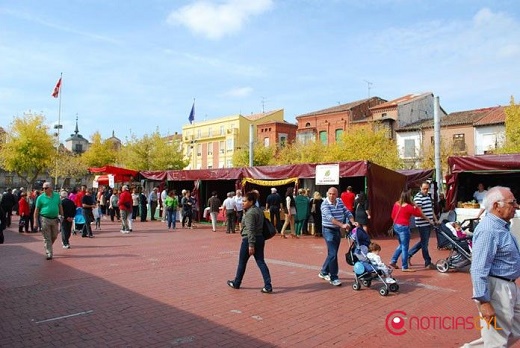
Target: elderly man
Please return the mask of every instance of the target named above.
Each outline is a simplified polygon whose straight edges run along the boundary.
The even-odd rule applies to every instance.
[[[484,199],[483,204],[487,213],[475,229],[473,240],[473,258],[471,268],[471,275],[473,287],[473,298],[477,304],[481,319],[481,339],[468,344],[465,346],[504,347],[512,346],[520,337],[520,290],[515,283],[520,274],[520,254],[518,242],[510,232],[510,221],[514,216],[518,205],[516,200],[509,188],[497,186],[489,190]]]
[[[330,187],[327,193],[327,197],[324,201],[321,206],[323,232],[323,236],[326,242],[327,248],[327,257],[318,276],[323,279],[329,281],[332,286],[340,286],[341,282],[338,278],[338,271],[339,271],[337,255],[341,240],[340,228],[346,229],[349,228],[348,220],[353,225],[357,226],[352,214],[338,197],[338,190],[334,187]]]
[[[60,196],[57,192],[53,192],[51,184],[49,182],[45,182],[42,188],[44,192],[37,197],[34,214],[34,219],[36,222],[40,216],[42,223],[41,229],[44,240],[44,246],[46,253],[46,259],[51,260],[53,256],[53,244],[57,238],[59,231],[58,221],[59,217],[63,215],[63,211],[61,203]]]

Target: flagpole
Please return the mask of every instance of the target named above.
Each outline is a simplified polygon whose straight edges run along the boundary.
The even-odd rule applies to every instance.
[[[59,155],[60,137],[60,129],[62,128],[61,121],[61,109],[62,87],[61,85],[63,81],[62,80],[62,73],[60,73],[60,77],[59,96],[59,101],[58,118],[58,122],[54,127],[57,131],[56,135],[57,137],[56,157],[55,158],[55,175],[54,188],[57,189],[58,181],[58,159]]]

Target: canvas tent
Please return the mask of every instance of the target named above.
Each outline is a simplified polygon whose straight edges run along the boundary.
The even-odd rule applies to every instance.
[[[196,182],[201,181],[198,190],[200,202],[206,202],[210,195],[211,191],[216,190],[220,197],[224,197],[226,192],[242,188],[243,185],[256,185],[260,190],[261,199],[265,200],[270,188],[275,186],[280,188],[280,180],[290,180],[289,184],[284,182],[284,186],[291,185],[300,180],[315,178],[316,164],[296,164],[298,165],[266,166],[239,168],[229,168],[190,170],[144,171],[139,173],[144,179],[155,181],[172,181],[175,188],[177,182],[193,183],[193,188]],[[390,216],[393,205],[406,185],[407,177],[402,174],[367,161],[355,161],[338,163],[339,167],[340,182],[346,178],[357,178],[366,184],[372,219],[370,226],[372,236],[384,236],[392,224]],[[319,187],[319,191],[323,194],[327,191],[328,187]],[[279,193],[283,196],[285,191],[279,189]]]
[[[449,173],[446,177],[446,181],[448,188],[446,198],[449,209],[454,209],[459,201],[465,202],[473,200],[473,194],[477,188],[478,183],[483,183],[486,188],[498,185],[510,187],[517,198],[520,191],[520,154],[508,154],[506,155],[487,155],[465,156],[453,156],[448,158]]]
[[[114,182],[116,183],[131,182],[136,180],[140,172],[132,170],[113,166],[104,166],[102,167],[95,167],[89,168],[89,172],[96,175],[95,180],[100,184],[104,185],[108,185],[109,181],[108,175],[114,176]]]

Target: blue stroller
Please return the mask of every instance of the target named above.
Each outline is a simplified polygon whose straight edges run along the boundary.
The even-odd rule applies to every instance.
[[[391,292],[396,292],[399,290],[399,286],[393,277],[385,279],[383,271],[377,269],[376,266],[371,263],[367,256],[368,252],[368,245],[370,245],[370,239],[368,235],[360,226],[352,230],[347,236],[349,243],[349,249],[346,255],[346,260],[349,265],[353,266],[355,281],[352,286],[353,290],[359,291],[362,285],[368,288],[374,280],[382,282],[383,284],[379,289],[379,294],[382,296],[387,296]],[[391,269],[389,269],[389,274],[391,273]]]
[[[81,207],[77,207],[79,208],[76,208],[76,212],[74,217],[74,221],[73,234],[76,235],[77,233],[82,231],[85,223],[86,223],[86,221],[83,215],[83,210]]]

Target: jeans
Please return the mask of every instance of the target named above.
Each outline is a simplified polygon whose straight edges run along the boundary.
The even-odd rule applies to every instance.
[[[47,255],[52,257],[53,253],[53,244],[57,238],[59,231],[58,223],[58,219],[49,219],[41,216],[42,222],[42,233],[44,240],[44,247]]]
[[[216,231],[217,224],[217,220],[219,212],[210,212],[211,221],[212,225],[212,230],[215,231]]]
[[[330,274],[331,281],[338,279],[338,275],[339,269],[337,256],[341,240],[341,237],[339,229],[334,229],[327,227],[323,227],[323,236],[326,242],[327,248],[327,256],[321,270],[321,274]]]
[[[62,243],[64,246],[69,245],[69,239],[71,235],[72,227],[72,221],[68,221],[67,218],[63,218],[62,222],[61,223]]]
[[[130,230],[129,223],[129,219],[131,219],[131,211],[123,209],[120,209],[121,219],[122,227],[122,231],[128,231]]]
[[[280,207],[278,206],[270,206],[269,208],[270,216],[270,220],[277,230],[278,231],[280,231],[281,226],[280,219]]]
[[[166,209],[166,215],[168,227],[168,229],[172,228],[175,229],[176,227],[176,220],[177,210],[175,209],[170,210]]]
[[[90,209],[85,209],[87,208],[83,209],[83,216],[85,220],[85,222],[82,231],[82,237],[92,236],[91,221],[92,223],[92,210]]]
[[[408,269],[408,253],[410,238],[410,230],[409,226],[395,224],[394,227],[395,234],[398,236],[399,244],[394,253],[391,259],[391,264],[396,264],[398,260],[402,253],[402,265],[403,269]]]
[[[256,235],[255,251],[254,256],[256,262],[261,272],[264,282],[264,287],[269,290],[272,289],[271,279],[269,270],[267,265],[264,260],[264,254],[265,240],[262,235]],[[234,282],[235,287],[239,288],[242,282],[243,278],[250,255],[249,254],[249,246],[248,237],[243,237],[239,253],[239,261]]]
[[[431,265],[431,258],[429,254],[428,247],[431,231],[431,226],[425,226],[423,227],[417,227],[419,231],[420,237],[420,241],[413,246],[408,252],[409,257],[411,257],[419,251],[419,249],[422,249],[423,258],[425,262],[425,266]]]

